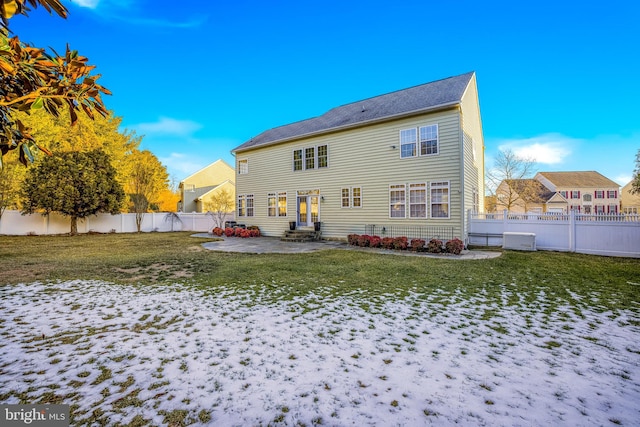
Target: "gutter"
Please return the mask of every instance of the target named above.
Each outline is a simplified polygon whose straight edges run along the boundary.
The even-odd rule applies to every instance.
[[[408,117],[429,112],[434,112],[451,108],[461,104],[461,100],[458,100],[422,109],[414,110],[393,115],[345,125],[330,128],[289,137],[264,143],[239,150],[236,148],[230,152],[234,155],[239,152],[249,151],[254,149],[261,148],[315,136],[337,132],[350,129],[383,122],[395,120],[401,118]],[[323,116],[318,116],[318,118]]]

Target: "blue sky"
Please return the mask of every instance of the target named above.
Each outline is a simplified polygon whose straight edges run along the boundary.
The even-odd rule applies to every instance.
[[[602,2],[520,1],[333,1],[251,1],[247,0],[182,2],[158,0],[79,0],[65,3],[71,12],[67,20],[50,16],[41,8],[27,17],[12,18],[11,29],[27,42],[64,51],[66,43],[89,58],[114,96],[104,97],[107,107],[123,118],[123,126],[144,136],[142,147],[156,153],[177,182],[220,157],[233,165],[232,149],[264,130],[322,114],[332,107],[470,71],[476,70],[488,165],[499,148],[509,148],[522,155],[536,157],[539,171],[596,170],[623,185],[631,179],[640,145],[640,53],[640,7],[635,0]]]

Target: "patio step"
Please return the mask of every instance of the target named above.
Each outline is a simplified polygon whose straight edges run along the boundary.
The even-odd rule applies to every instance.
[[[321,232],[312,230],[302,230],[299,229],[295,230],[288,230],[284,232],[281,238],[281,241],[296,242],[309,242],[316,241],[321,239]]]

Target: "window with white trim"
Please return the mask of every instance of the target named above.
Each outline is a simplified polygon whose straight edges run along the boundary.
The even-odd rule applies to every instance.
[[[184,187],[185,192],[195,192],[195,184],[185,184]]]
[[[278,195],[278,216],[281,217],[286,217],[287,215],[287,193],[285,192],[279,192]]]
[[[246,159],[242,159],[238,160],[238,174],[248,174],[248,160]]]
[[[623,213],[628,214],[638,214],[638,208],[634,206],[632,207],[627,207],[623,208]]]
[[[268,193],[267,198],[267,202],[268,216],[271,217],[275,217],[277,214],[277,194],[275,193]]]
[[[420,156],[429,155],[433,155],[438,154],[439,150],[438,137],[438,124],[432,125],[419,127],[420,139]]]
[[[604,191],[602,190],[596,190],[595,193],[595,198],[598,199],[603,199],[604,197]]]
[[[303,160],[302,155],[303,151],[302,149],[298,149],[293,151],[293,170],[295,171],[299,171],[303,170]]]
[[[576,190],[571,190],[571,199],[580,199],[580,192]]]
[[[328,146],[326,145],[321,145],[317,147],[317,167],[320,168],[324,168],[328,167]]]
[[[316,146],[293,150],[293,170],[296,171],[327,168],[328,166],[328,144]]]
[[[362,206],[362,194],[361,187],[353,187],[352,190],[352,207],[357,208],[358,208]]]
[[[613,190],[608,190],[607,193],[607,198],[617,198],[617,191]]]
[[[341,191],[341,207],[344,208],[349,208],[351,203],[350,194],[350,188],[342,188]]]
[[[244,195],[238,195],[237,198],[237,216],[240,217],[244,217],[246,213],[246,200]]]
[[[618,206],[615,204],[612,204],[608,205],[608,213],[611,214],[617,214],[618,212]]]
[[[390,212],[389,214],[390,218],[406,218],[406,188],[404,184],[399,185],[389,185],[389,196]]]
[[[345,187],[341,189],[341,208],[358,208],[362,206],[362,196],[361,187]]]
[[[426,183],[420,183],[416,184],[409,184],[409,218],[426,218],[427,214],[427,204],[426,187]]]
[[[561,191],[559,192],[560,194],[563,198],[568,199],[568,192],[566,191]]]
[[[253,194],[249,194],[245,196],[246,200],[246,216],[249,217],[253,217],[254,215],[254,198]]]
[[[315,167],[315,147],[307,147],[309,148],[305,148],[305,169],[314,169]]]
[[[430,182],[430,199],[431,209],[430,208],[431,218],[449,218],[449,203],[450,185],[449,181],[444,181],[440,182]]]
[[[591,202],[592,200],[592,195],[590,194],[583,194],[583,198],[582,198],[584,202]]]
[[[597,204],[599,205],[595,205],[595,213],[598,214],[604,214],[605,208],[604,210],[604,205]]]
[[[417,152],[416,148],[417,142],[417,130],[414,128],[410,129],[400,130],[400,152],[401,158],[415,157]]]

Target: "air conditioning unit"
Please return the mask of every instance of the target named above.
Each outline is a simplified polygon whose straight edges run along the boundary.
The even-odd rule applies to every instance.
[[[516,250],[531,251],[536,251],[535,233],[516,232],[503,232],[503,248],[506,249]]]

